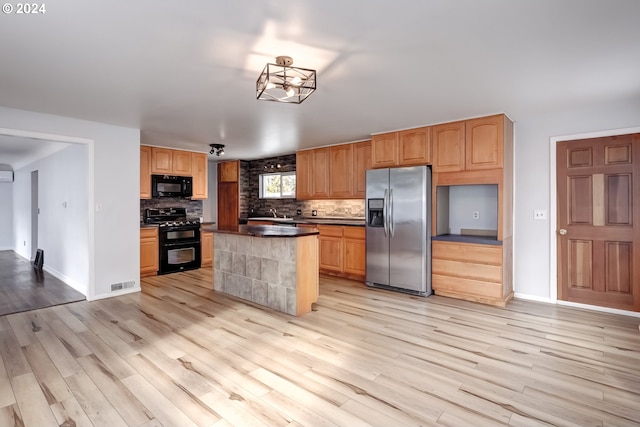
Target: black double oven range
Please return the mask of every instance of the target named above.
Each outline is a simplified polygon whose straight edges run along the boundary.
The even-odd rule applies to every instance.
[[[201,262],[200,221],[196,219],[187,219],[185,208],[163,208],[161,209],[145,209],[143,221],[147,224],[157,224],[159,232],[159,269],[158,274],[164,274],[200,268]]]

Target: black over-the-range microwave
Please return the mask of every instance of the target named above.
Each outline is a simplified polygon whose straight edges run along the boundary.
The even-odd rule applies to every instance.
[[[182,198],[192,197],[192,177],[163,175],[152,175],[152,197],[184,197]]]

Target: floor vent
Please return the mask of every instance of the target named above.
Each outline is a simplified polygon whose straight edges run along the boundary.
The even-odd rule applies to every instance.
[[[131,288],[135,286],[135,281],[126,281],[128,282],[116,283],[111,285],[111,290],[112,292],[117,291],[128,288]]]

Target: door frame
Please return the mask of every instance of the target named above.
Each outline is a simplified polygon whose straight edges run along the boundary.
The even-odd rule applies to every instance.
[[[82,292],[90,302],[95,295],[95,252],[94,213],[94,190],[95,174],[94,170],[95,152],[95,142],[93,139],[56,134],[12,128],[6,128],[0,127],[0,134],[9,136],[22,137],[39,140],[46,141],[60,142],[74,144],[83,144],[87,146],[87,179],[86,186],[87,196],[88,222],[87,227],[88,235],[88,272],[86,292]]]
[[[558,261],[557,246],[557,169],[556,165],[557,161],[557,155],[556,150],[558,142],[620,135],[640,133],[640,126],[631,128],[615,129],[551,137],[549,154],[550,162],[550,178],[549,221],[549,250],[550,254],[549,259],[549,301],[556,304],[588,309],[599,311],[636,317],[640,317],[640,313],[630,311],[566,301],[558,299],[558,281],[557,277],[558,271],[557,265]]]

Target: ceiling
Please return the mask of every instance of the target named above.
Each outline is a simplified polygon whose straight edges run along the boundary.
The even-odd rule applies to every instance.
[[[640,0],[347,0],[193,0],[186,2],[159,0],[62,0],[46,3],[46,13],[34,15],[1,14],[0,19],[0,106],[71,117],[141,129],[143,143],[207,152],[209,143],[225,144],[226,158],[254,159],[293,152],[297,149],[368,139],[370,134],[502,112],[516,121],[521,117],[640,96]],[[255,82],[264,65],[279,55],[293,56],[295,66],[317,69],[318,90],[299,106],[255,100]],[[4,163],[6,144],[0,144],[0,163]]]

